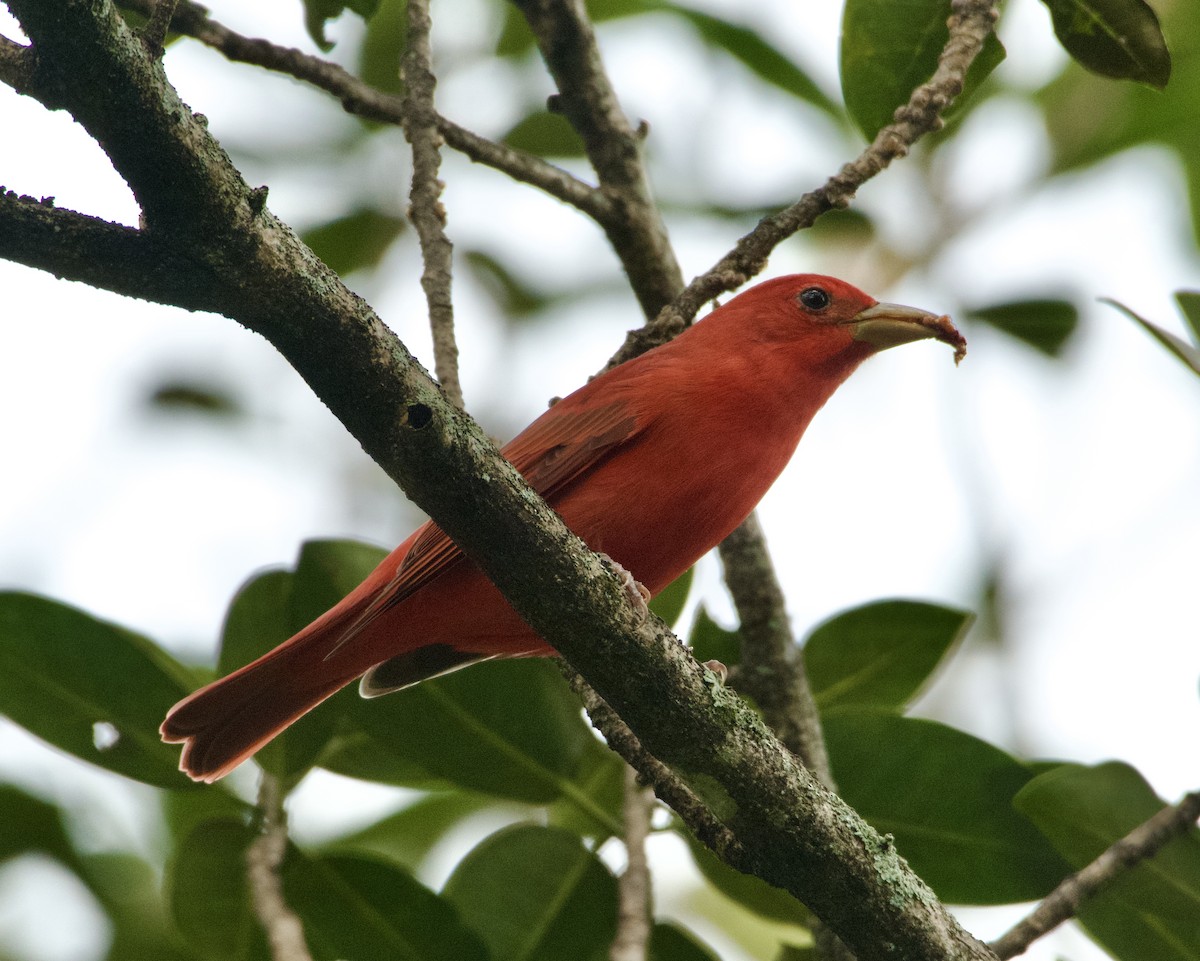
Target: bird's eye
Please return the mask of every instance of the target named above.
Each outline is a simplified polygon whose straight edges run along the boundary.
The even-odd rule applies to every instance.
[[[827,291],[819,287],[810,287],[805,289],[800,293],[798,298],[801,304],[806,308],[813,311],[819,311],[828,307],[831,301],[831,298]]]

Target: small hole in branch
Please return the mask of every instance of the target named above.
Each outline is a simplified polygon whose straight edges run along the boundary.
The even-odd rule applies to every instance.
[[[424,404],[411,404],[406,409],[401,419],[401,424],[414,430],[420,430],[427,426],[432,419],[432,410]]]

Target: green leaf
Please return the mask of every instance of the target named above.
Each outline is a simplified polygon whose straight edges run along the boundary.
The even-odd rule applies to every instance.
[[[1115,957],[1125,961],[1198,961],[1200,955],[1200,836],[1194,828],[1188,834],[1168,843],[1155,857],[1126,872],[1096,896],[1085,901],[1077,916],[1089,934]],[[1080,869],[1129,832],[1162,809],[1164,804],[1136,770],[1122,763],[1110,762],[1091,767],[1067,763],[1032,780],[1017,796],[1014,804],[1039,828],[1074,869]]]
[[[367,577],[387,554],[375,546],[347,540],[313,540],[302,545],[295,572],[272,570],[254,577],[235,595],[225,621],[218,670],[222,675],[234,671],[277,646],[329,609]],[[334,735],[340,714],[335,705],[358,697],[349,689],[319,709],[304,716],[255,755],[259,764],[287,782],[294,783],[314,764]]]
[[[159,741],[158,727],[169,708],[191,690],[191,678],[186,669],[148,639],[57,602],[27,593],[0,593],[0,712],[47,742],[86,761],[155,786],[182,787],[186,783],[178,771],[178,750]]]
[[[521,278],[497,258],[481,250],[466,250],[462,258],[474,278],[490,293],[505,315],[506,319],[524,319],[539,313],[562,301],[562,297],[549,294]]]
[[[1181,338],[1145,319],[1117,301],[1107,298],[1101,298],[1101,302],[1106,303],[1124,313],[1136,322],[1194,373],[1200,375],[1200,349],[1189,344]]]
[[[1031,770],[994,746],[937,722],[866,710],[844,709],[827,713],[823,718],[833,775],[841,796],[880,832],[893,835],[898,850],[944,901],[961,904],[997,904],[1036,899],[1048,893],[1070,869],[1045,839],[1013,808],[1012,799],[1031,779]]]
[[[648,955],[649,961],[720,961],[718,955],[706,946],[691,932],[673,922],[655,922],[651,932]]]
[[[1043,0],[1050,11],[1056,36],[1066,51],[1085,68],[1106,77],[1135,80],[1159,89],[1166,88],[1171,72],[1171,58],[1156,15],[1144,0]]]
[[[360,53],[358,71],[360,78],[376,89],[395,94],[400,94],[404,91],[399,72],[401,56],[405,47],[407,28],[406,3],[402,0],[379,0],[376,12],[369,20]]]
[[[351,958],[357,961],[488,961],[487,951],[477,934],[464,925],[449,900],[435,894],[402,869],[378,859],[340,854],[311,858],[292,847],[283,866],[285,896],[304,921],[306,937],[317,960]]]
[[[601,862],[583,847],[579,838],[564,830],[524,825],[505,829],[486,838],[461,861],[445,885],[443,896],[455,905],[464,921],[483,937],[493,958],[527,961],[601,961],[616,931],[616,881]]]
[[[349,214],[303,232],[302,239],[329,267],[344,278],[355,271],[377,267],[392,244],[407,227],[407,223],[403,217],[368,208],[361,208]]]
[[[201,823],[181,841],[168,868],[166,882],[167,900],[177,928],[192,947],[203,956],[237,961],[250,957],[262,957],[259,931],[252,914],[246,882],[245,853],[255,834],[244,821],[221,816]]]
[[[159,413],[210,418],[214,421],[232,422],[244,417],[246,411],[235,395],[223,386],[193,378],[183,376],[164,379],[146,395],[144,402],[148,410]]]
[[[661,5],[663,9],[690,22],[709,45],[730,54],[761,79],[839,119],[842,111],[807,74],[788,57],[757,32],[747,27],[724,20],[699,11],[668,2]]]
[[[323,846],[323,851],[361,853],[385,858],[415,871],[441,839],[465,819],[482,811],[496,810],[498,806],[492,799],[458,790],[427,794],[402,809],[352,833],[333,839]]]
[[[586,771],[594,736],[582,717],[579,703],[549,661],[531,659],[490,661],[375,700],[346,702],[354,723],[399,757],[408,759],[424,770],[464,788],[514,800],[536,803],[565,799],[615,833],[621,829],[617,810],[607,810],[576,782],[577,777]]]
[[[459,923],[453,907],[398,867],[370,858],[341,854],[313,858],[290,846],[282,868],[285,899],[304,922],[306,939],[318,960],[341,958],[425,961],[485,961],[484,949],[476,937]],[[168,874],[168,892],[176,924],[194,949],[210,957],[235,959],[264,957],[262,938],[252,914],[246,882],[245,853],[255,833],[241,821],[221,817],[200,825],[180,846]]]
[[[135,856],[122,852],[106,852],[85,856],[82,874],[90,890],[104,908],[111,932],[107,958],[113,961],[195,961],[196,956],[181,939],[171,922],[162,896],[161,881],[157,868]],[[195,795],[221,792],[191,792]]]
[[[740,872],[720,860],[713,852],[687,833],[685,839],[695,864],[705,879],[724,895],[743,907],[766,919],[786,923],[804,925],[811,921],[807,909],[789,893],[768,883],[757,877]]]
[[[975,618],[970,613],[927,603],[903,600],[874,602],[839,614],[815,628],[804,645],[805,666],[817,703],[824,710],[834,707],[865,706],[899,710],[911,701],[929,679],[940,662],[965,634]]]
[[[1200,291],[1179,290],[1175,294],[1175,299],[1190,328],[1191,339],[1195,344],[1200,345]]]
[[[333,43],[325,36],[325,26],[328,21],[338,18],[347,8],[368,20],[374,13],[380,0],[303,0],[305,12],[305,25],[310,36],[319,47],[326,52],[332,49]]]
[[[688,638],[688,643],[691,648],[698,661],[718,660],[730,668],[740,662],[741,648],[740,634],[735,630],[727,630],[713,620],[702,605],[698,610],[696,618]]]
[[[840,57],[842,92],[847,109],[867,139],[872,140],[881,128],[890,123],[896,109],[908,102],[913,90],[933,75],[939,55],[949,36],[946,22],[951,10],[950,0],[847,0],[843,13]],[[950,110],[969,100],[971,94],[1003,59],[1005,54],[1003,47],[992,32],[967,74],[964,89]]]
[[[78,872],[79,860],[65,830],[61,814],[57,807],[12,785],[0,784],[0,863],[27,853],[40,853],[57,860],[65,866]]]
[[[693,581],[694,568],[689,568],[658,594],[649,604],[650,610],[670,626],[677,622],[687,601]]]
[[[501,138],[502,142],[515,149],[538,156],[563,158],[584,156],[584,144],[565,117],[542,109],[532,112],[507,131]]]
[[[1059,357],[1065,344],[1078,327],[1079,310],[1069,301],[1054,299],[1030,299],[1018,301],[1011,301],[968,310],[968,316],[984,322],[1050,357]]]

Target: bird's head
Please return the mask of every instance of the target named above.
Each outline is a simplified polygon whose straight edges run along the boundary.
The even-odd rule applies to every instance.
[[[836,278],[813,274],[796,274],[760,283],[728,303],[727,308],[744,308],[758,318],[759,329],[769,337],[801,342],[810,347],[819,344],[827,349],[847,348],[857,343],[867,349],[864,354],[923,339],[937,339],[954,347],[956,364],[966,355],[966,341],[947,316],[897,304],[879,302],[855,287]]]

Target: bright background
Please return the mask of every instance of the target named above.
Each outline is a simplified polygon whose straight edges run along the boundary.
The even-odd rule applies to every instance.
[[[1142,148],[1046,183],[1050,149],[1040,116],[1020,95],[1056,76],[1065,61],[1035,0],[1011,0],[1000,31],[1010,55],[999,74],[1012,91],[984,103],[930,170],[905,161],[863,189],[860,202],[881,231],[875,241],[850,243],[837,233],[787,242],[770,261],[770,276],[807,269],[837,274],[882,298],[948,312],[1021,296],[1070,296],[1083,306],[1082,326],[1059,361],[1048,360],[990,328],[969,325],[970,356],[957,370],[944,346],[926,342],[873,359],[822,412],[761,511],[799,634],[839,609],[883,596],[919,597],[977,610],[989,576],[1002,584],[1003,637],[974,632],[920,708],[1025,756],[1132,762],[1168,800],[1197,785],[1197,572],[1200,568],[1200,382],[1098,296],[1113,297],[1171,330],[1182,331],[1171,293],[1200,283],[1182,167],[1168,150]],[[132,301],[0,262],[0,444],[0,586],[40,591],[146,634],[190,660],[211,658],[228,598],[254,570],[292,562],[302,539],[351,535],[391,547],[420,519],[269,345],[225,319]],[[487,288],[466,269],[456,275],[457,320],[467,407],[502,439],[599,368],[640,318],[600,233],[566,208],[448,152],[444,170],[451,233],[459,249],[488,251],[529,282],[566,295],[589,285],[595,293],[518,324],[506,320]],[[664,20],[657,32],[621,20],[600,29],[603,49],[629,115],[651,122],[648,156],[659,197],[764,205],[811,189],[862,146],[821,116],[716,58],[676,23]],[[332,169],[326,161],[357,125],[323,96],[183,41],[169,49],[166,68],[187,103],[204,114],[251,184],[269,183],[271,209],[299,229],[326,222],[361,200],[403,212],[408,170],[401,134],[383,133]],[[130,194],[81,127],[0,88],[0,179],[7,188],[130,224],[138,217]],[[14,726],[0,721],[0,776],[64,807],[84,845],[152,847],[158,830],[151,791],[60,756]],[[477,56],[495,29],[497,5],[478,0],[438,3],[435,47],[452,70],[437,91],[440,111],[474,130],[497,136],[522,116],[517,106],[550,92],[539,66],[505,67]],[[0,953],[43,961],[82,961],[103,956],[103,921],[85,893],[47,862],[24,858],[0,869]],[[793,4],[710,4],[759,28],[836,94],[838,5],[795,16]],[[406,233],[374,271],[349,278],[419,357],[431,363],[414,241]],[[403,793],[315,773],[294,801],[293,826],[301,842],[398,806]],[[242,32],[311,50],[295,3],[208,3],[216,18]],[[687,277],[708,267],[746,226],[680,212],[668,222]],[[237,410],[226,418],[174,413],[149,400],[163,382],[200,382],[231,398]],[[673,838],[656,840],[660,911],[686,910],[689,888]],[[1082,935],[1069,932],[1028,957],[1100,957]],[[732,620],[712,557],[700,566],[705,604]],[[982,938],[997,935],[1017,913],[968,911],[965,922]],[[349,16],[330,28],[346,50],[359,29]]]

